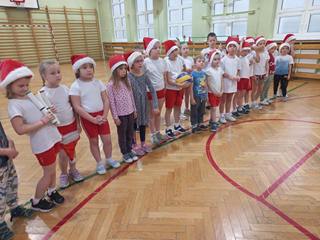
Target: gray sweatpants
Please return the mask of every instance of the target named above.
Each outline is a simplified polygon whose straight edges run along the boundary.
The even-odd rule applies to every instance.
[[[128,153],[131,153],[132,149],[133,140],[134,126],[134,113],[131,113],[131,114],[124,116],[119,116],[121,123],[118,127],[117,125],[118,141],[119,145],[122,155],[124,155]]]
[[[206,98],[202,98],[198,96],[194,95],[194,100],[196,101],[196,105],[191,105],[191,125],[202,124],[203,122],[203,117],[205,113],[206,102]]]
[[[262,91],[260,97],[260,101],[262,101],[267,98],[268,98],[268,92],[271,84],[274,77],[274,74],[270,74],[267,79],[265,83]]]

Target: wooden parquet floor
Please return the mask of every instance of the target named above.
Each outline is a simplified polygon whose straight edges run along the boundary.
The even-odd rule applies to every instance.
[[[189,239],[218,239],[320,239],[320,135],[320,83],[315,81],[295,80],[289,83],[288,103],[276,102],[270,106],[251,112],[249,116],[244,116],[234,123],[221,126],[218,132],[213,134],[209,131],[198,134],[187,133],[156,148],[153,152],[142,157],[143,170],[139,171],[136,164],[122,164],[120,169],[110,169],[104,176],[96,176],[95,171],[95,162],[91,156],[86,136],[82,133],[77,149],[77,167],[84,176],[88,176],[85,181],[71,186],[60,193],[67,199],[65,203],[49,213],[39,213],[31,220],[16,219],[9,225],[16,234],[16,239]],[[21,204],[27,203],[33,196],[36,182],[42,176],[42,171],[30,149],[28,137],[15,135],[7,117],[6,108],[7,100],[1,98],[2,122],[8,135],[14,140],[20,154],[15,163],[19,177],[19,192]],[[106,83],[110,75],[106,66],[107,62],[98,61],[95,76]],[[109,115],[113,145],[113,158],[121,160],[117,141],[116,129]],[[70,86],[74,79],[70,65],[62,65],[63,84]],[[34,92],[40,88],[41,82],[38,73],[31,85]],[[190,121],[180,121],[186,128],[190,127]],[[61,173],[57,165],[57,176]],[[208,112],[205,119],[209,119]]]

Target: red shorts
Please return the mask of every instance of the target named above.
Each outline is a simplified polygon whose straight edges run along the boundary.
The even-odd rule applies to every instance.
[[[73,160],[74,158],[75,152],[75,148],[77,144],[77,141],[81,138],[79,137],[78,139],[74,141],[67,144],[66,145],[61,143],[60,145],[60,149],[64,149],[68,156],[70,160]],[[69,125],[60,127],[58,127],[58,129],[61,135],[65,135],[78,130],[76,121],[75,121]]]
[[[95,124],[81,117],[82,126],[86,133],[89,138],[94,138],[99,136],[97,135],[103,135],[110,134],[110,129],[108,121],[104,124],[101,125]],[[104,114],[103,113],[103,111],[98,111],[100,112],[90,113],[89,114],[94,117]]]
[[[252,89],[253,80],[253,76],[252,75],[249,79],[250,87],[248,83],[248,88],[245,90],[249,91],[252,91],[253,87]]]
[[[60,149],[60,142],[57,142],[53,147],[46,151],[42,153],[36,154],[35,155],[37,158],[41,166],[48,166],[52,164],[56,161],[56,154],[59,153]]]
[[[215,94],[211,93],[208,93],[208,97],[210,105],[210,107],[215,107],[219,106],[221,99],[221,97],[217,97],[213,95]]]
[[[247,78],[241,78],[239,82],[237,84],[237,90],[247,90],[249,85],[249,79]]]
[[[166,108],[171,108],[171,109],[175,106],[176,106],[180,107],[182,104],[183,96],[184,92],[183,89],[176,91],[178,90],[174,90],[166,89],[166,93],[165,98],[166,103],[165,104]]]
[[[157,97],[157,99],[160,99],[165,97],[165,88],[161,89],[163,90],[156,91]],[[152,97],[151,93],[149,92],[147,92],[148,98],[148,100],[153,100]]]

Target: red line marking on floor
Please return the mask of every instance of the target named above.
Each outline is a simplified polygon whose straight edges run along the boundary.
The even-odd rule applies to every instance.
[[[277,208],[268,202],[260,196],[258,196],[246,189],[241,186],[233,180],[226,174],[220,168],[214,160],[211,154],[210,148],[210,144],[215,135],[224,129],[229,127],[232,126],[248,122],[261,121],[286,121],[301,122],[306,123],[319,124],[320,126],[320,123],[300,120],[286,119],[259,119],[255,120],[252,120],[233,123],[226,126],[220,129],[209,137],[206,144],[206,150],[207,156],[210,162],[217,172],[225,179],[231,184],[244,193],[260,202],[276,213],[278,215],[290,224],[308,237],[313,240],[320,240],[317,236],[314,235],[295,221],[282,212]]]
[[[293,166],[285,173],[260,196],[261,197],[262,197],[265,199],[274,191],[287,179],[299,168],[313,155],[315,154],[320,147],[320,142],[317,146],[308,153]]]

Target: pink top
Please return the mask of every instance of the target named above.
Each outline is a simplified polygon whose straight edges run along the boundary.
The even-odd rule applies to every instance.
[[[113,81],[111,81],[106,85],[108,96],[108,98],[110,103],[110,107],[113,118],[114,119],[118,119],[118,116],[123,116],[128,115],[136,111],[136,109],[135,105],[132,91],[129,91],[123,82],[120,82],[119,89],[115,89],[114,84],[113,86]]]

